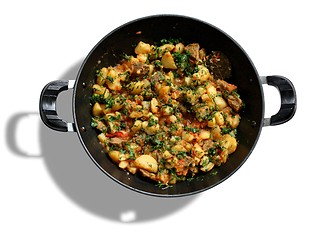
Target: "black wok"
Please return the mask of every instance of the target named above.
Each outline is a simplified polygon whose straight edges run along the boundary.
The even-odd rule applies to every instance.
[[[157,15],[143,18],[130,22],[116,29],[107,35],[93,48],[84,61],[79,71],[75,81],[53,81],[45,86],[40,96],[40,114],[43,121],[48,127],[58,131],[76,131],[83,146],[94,163],[105,173],[115,181],[130,189],[143,193],[155,196],[175,197],[188,195],[200,192],[215,186],[225,180],[235,172],[247,159],[257,143],[262,127],[281,124],[291,119],[295,113],[296,107],[296,94],[292,83],[283,76],[274,76],[260,77],[250,59],[243,49],[228,35],[214,26],[199,20],[184,16],[170,15]],[[215,50],[221,51],[227,55],[231,62],[232,70],[232,76],[228,81],[238,86],[238,91],[246,105],[245,109],[241,113],[241,122],[238,128],[238,134],[239,144],[236,152],[231,155],[227,163],[216,169],[216,174],[207,174],[190,181],[180,182],[171,187],[162,188],[138,175],[132,175],[120,169],[110,160],[98,141],[96,130],[90,126],[91,114],[90,97],[92,93],[91,88],[95,81],[96,70],[104,66],[116,65],[121,59],[124,53],[133,54],[133,45],[141,41],[152,43],[167,38],[181,38],[187,43],[197,42],[208,51]],[[279,91],[281,98],[281,107],[278,113],[269,118],[264,118],[264,97],[262,84],[274,85]],[[74,123],[67,123],[58,116],[56,110],[56,101],[58,93],[73,87],[73,96],[72,103]]]

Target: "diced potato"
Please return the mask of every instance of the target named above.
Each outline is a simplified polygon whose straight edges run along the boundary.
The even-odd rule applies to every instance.
[[[197,165],[200,163],[201,159],[197,157],[194,157],[195,163]]]
[[[107,139],[106,135],[104,133],[100,133],[97,138],[98,138],[98,139],[102,146],[105,146],[105,143]]]
[[[160,127],[160,125],[158,124],[156,124],[152,126],[148,126],[144,127],[145,132],[149,135],[154,135],[159,131]],[[143,123],[142,126],[144,125]]]
[[[210,139],[210,134],[211,136],[210,131],[205,130],[201,130],[199,134],[200,139],[205,140],[206,139]]]
[[[148,54],[139,54],[138,53],[137,58],[140,62],[145,63],[146,62],[148,58]]]
[[[166,52],[167,51],[171,52],[175,47],[173,44],[165,44],[159,47],[159,48],[162,53]]]
[[[100,103],[96,102],[93,107],[92,110],[93,117],[94,116],[99,116],[103,114],[103,108],[102,108]]]
[[[156,159],[149,155],[142,155],[140,156],[134,160],[134,165],[138,168],[144,169],[152,173],[156,173],[158,170],[158,164],[156,160]]]
[[[128,167],[129,163],[128,161],[120,161],[119,165],[118,166],[122,169],[124,169]]]
[[[145,79],[143,80],[144,86],[142,87],[146,88],[150,86],[151,84],[149,80],[147,79]]]
[[[174,49],[173,52],[175,52],[182,53],[184,49],[184,44],[180,43],[179,43],[177,44],[176,44]]]
[[[159,88],[159,97],[162,98],[167,95],[168,95],[170,91],[170,87],[168,86],[163,86]]]
[[[228,150],[227,149],[223,149],[221,153],[220,154],[220,160],[223,164],[224,163],[227,161],[228,155],[229,157]]]
[[[171,115],[169,118],[169,120],[171,123],[175,123],[177,121],[177,117],[175,115]]]
[[[208,127],[212,128],[216,125],[216,121],[215,118],[211,118],[210,121],[209,119],[207,123]]]
[[[226,121],[231,128],[233,129],[237,128],[240,123],[240,118],[239,114],[237,114],[233,116],[229,115],[227,116]]]
[[[175,152],[186,152],[187,150],[181,145],[176,145],[172,147],[172,151]]]
[[[112,150],[108,152],[108,153],[110,157],[115,163],[119,163],[120,161],[120,151]]]
[[[127,168],[128,171],[132,174],[136,174],[138,169],[137,167],[133,167],[129,165]]]
[[[156,98],[152,98],[151,103],[151,109],[152,113],[158,113],[159,109],[159,103],[157,99]]]
[[[151,116],[150,116],[148,121],[146,121],[142,122],[141,126],[148,135],[154,135],[159,131],[160,127],[159,123],[158,122],[158,117],[155,117],[157,116],[151,114]]]
[[[193,149],[193,153],[196,157],[201,158],[203,155],[204,157],[205,152],[204,151],[198,143],[197,143],[195,144],[194,145]]]
[[[187,151],[191,151],[193,147],[193,144],[188,142],[187,141],[184,145],[184,146]]]
[[[224,134],[226,135],[223,135],[220,141],[220,146],[221,146],[225,149],[227,149],[228,154],[229,154],[233,153],[236,149],[237,147],[237,143],[236,138],[233,137],[228,134]]]
[[[107,85],[109,89],[118,91],[121,90],[122,86],[119,79],[120,78],[116,78],[112,80],[107,79]]]
[[[147,54],[151,52],[151,45],[143,42],[141,40],[136,47],[134,51],[135,51],[136,54]]]
[[[201,96],[202,102],[207,102],[211,101],[211,99],[208,94],[204,94]]]
[[[199,95],[194,91],[190,89],[188,91],[187,89],[186,95],[186,99],[189,103],[193,105],[198,101],[199,97]]]
[[[192,78],[186,76],[184,79],[184,80],[186,84],[186,85],[190,86],[192,83]]]
[[[198,72],[193,74],[193,78],[201,81],[202,82],[207,81],[210,77],[210,73],[208,69],[204,66],[203,65],[199,65],[198,68]]]
[[[131,129],[132,131],[136,132],[140,130],[142,126],[142,121],[140,120],[136,120],[133,125]]]
[[[174,155],[170,154],[170,152],[166,150],[163,154],[162,156],[164,159],[168,159],[172,157]]]
[[[169,116],[173,114],[173,108],[170,106],[165,105],[161,108],[161,112],[163,116]]]
[[[216,112],[214,115],[215,120],[218,125],[222,126],[224,123],[224,118],[221,112]]]
[[[219,96],[215,96],[217,97],[214,97],[214,100],[216,104],[218,110],[221,110],[228,106],[226,101],[225,101],[223,97]]]
[[[207,91],[207,94],[214,96],[217,94],[217,90],[216,89],[213,85],[209,83],[206,87]]]
[[[107,74],[107,78],[111,78],[115,79],[118,75],[116,70],[114,69],[116,68],[110,67],[109,66]]]
[[[149,110],[150,109],[150,105],[151,105],[150,101],[142,101],[142,104],[141,102],[143,109]]]
[[[101,74],[99,75],[105,78],[107,76],[108,70],[106,67],[103,67],[101,68],[99,73]]]
[[[202,170],[200,171],[206,172],[210,171],[214,166],[215,165],[211,162],[208,163],[199,169]]]
[[[161,60],[161,62],[164,68],[171,69],[177,69],[177,67],[174,61],[174,59],[170,52],[165,52],[162,57]]]
[[[193,134],[189,133],[190,132],[183,131],[182,134],[182,139],[188,142],[191,142],[194,138]]]
[[[101,95],[105,94],[106,90],[106,88],[97,84],[94,84],[92,88],[93,88],[94,94],[98,94]]]
[[[211,139],[213,140],[217,140],[221,138],[221,130],[219,126],[217,125],[216,125],[212,128],[211,133]]]
[[[200,87],[197,88],[197,94],[200,96],[204,94],[205,92],[206,94],[206,89],[205,88],[200,86]]]
[[[141,150],[142,149],[141,146],[136,143],[130,143],[130,146],[131,150],[135,151],[136,152]]]
[[[131,118],[142,118],[140,117],[144,116],[144,112],[142,109],[138,111],[132,111],[129,116]]]

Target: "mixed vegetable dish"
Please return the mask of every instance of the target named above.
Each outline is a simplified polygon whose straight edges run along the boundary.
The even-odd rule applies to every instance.
[[[97,129],[97,138],[113,162],[120,168],[132,174],[137,174],[163,185],[169,185],[192,178],[200,174],[204,174],[225,163],[229,155],[237,150],[237,128],[240,122],[240,111],[243,107],[243,103],[237,91],[237,86],[226,81],[231,75],[231,65],[226,55],[219,51],[208,52],[197,43],[184,44],[182,40],[176,39],[160,40],[153,44],[140,41],[134,48],[134,54],[129,55],[124,54],[123,59],[115,66],[106,66],[97,70],[96,81],[92,88],[93,92],[91,97],[92,113],[91,126]]]

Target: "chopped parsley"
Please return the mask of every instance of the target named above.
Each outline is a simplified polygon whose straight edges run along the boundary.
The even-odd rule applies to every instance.
[[[200,129],[192,127],[185,126],[184,129],[184,130],[189,131],[193,133],[197,133],[201,130]]]

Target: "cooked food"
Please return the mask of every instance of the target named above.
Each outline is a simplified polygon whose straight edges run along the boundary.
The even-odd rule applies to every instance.
[[[239,113],[243,105],[236,86],[226,81],[231,75],[231,65],[226,55],[218,51],[213,51],[209,54],[197,43],[185,44],[179,40],[171,39],[162,41],[158,44],[152,44],[140,41],[136,46],[132,55],[124,55],[123,60],[116,65],[103,67],[97,71],[97,79],[92,88],[93,92],[91,99],[92,109],[92,127],[96,128],[98,132],[97,137],[112,161],[122,169],[133,174],[140,174],[162,185],[174,184],[192,178],[197,175],[209,172],[227,161],[229,155],[236,151],[237,145],[236,130],[240,122],[240,117]]]

